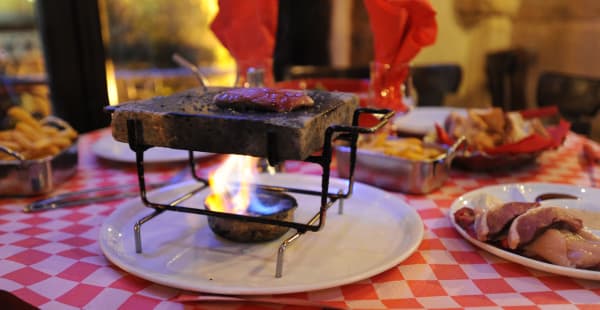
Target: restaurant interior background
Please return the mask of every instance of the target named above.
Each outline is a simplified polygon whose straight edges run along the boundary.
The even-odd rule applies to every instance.
[[[437,11],[439,33],[435,44],[422,50],[412,65],[455,64],[462,68],[462,80],[458,91],[445,97],[444,105],[476,107],[491,106],[494,102],[490,85],[490,74],[498,74],[505,83],[513,86],[502,90],[514,108],[535,107],[538,79],[543,72],[556,71],[600,80],[600,62],[596,61],[600,46],[600,2],[592,0],[571,1],[567,0],[430,0]],[[170,58],[175,51],[197,64],[208,78],[211,85],[232,85],[235,78],[235,62],[208,28],[218,9],[217,0],[155,1],[109,0],[62,1],[72,9],[74,18],[96,13],[105,51],[96,56],[107,58],[103,65],[105,85],[99,84],[106,94],[100,101],[112,104],[166,94],[197,85],[197,81],[186,69],[178,67]],[[0,105],[20,104],[42,115],[52,113],[68,118],[75,117],[67,111],[75,106],[68,100],[78,100],[77,105],[86,106],[81,97],[58,98],[49,94],[48,80],[68,69],[64,64],[58,69],[48,70],[48,52],[59,51],[64,47],[42,43],[57,36],[45,28],[60,9],[61,5],[50,6],[47,0],[2,0],[0,6]],[[361,0],[297,1],[280,0],[280,30],[275,56],[276,77],[281,78],[281,73],[288,65],[315,65],[339,67],[366,67],[372,58],[372,40],[367,16]],[[600,113],[593,118],[585,114],[591,124],[590,135],[595,139],[600,139]],[[490,62],[497,58],[511,61],[509,65],[491,70]],[[93,23],[83,25],[78,34],[86,39],[85,31],[94,31]],[[99,127],[102,122],[86,127],[75,122],[75,127],[83,132]],[[590,94],[600,101],[600,86]],[[79,43],[93,48],[94,40]],[[62,42],[69,49],[68,38],[66,34]],[[77,117],[86,118],[79,109]]]

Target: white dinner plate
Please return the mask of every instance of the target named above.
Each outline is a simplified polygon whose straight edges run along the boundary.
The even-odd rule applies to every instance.
[[[442,107],[415,107],[406,114],[397,116],[392,123],[396,131],[409,134],[421,135],[425,135],[435,129],[435,122],[443,126],[446,118],[451,112],[455,112],[466,115],[466,110],[462,108]]]
[[[283,268],[283,277],[275,279],[276,256],[280,243],[295,231],[291,230],[279,239],[271,242],[255,244],[246,244],[231,242],[214,235],[208,226],[205,216],[185,213],[167,211],[142,226],[143,254],[135,253],[133,230],[134,223],[151,211],[136,199],[123,203],[102,225],[99,238],[101,249],[109,260],[127,272],[156,283],[186,290],[225,294],[277,294],[309,291],[333,287],[358,281],[380,273],[400,263],[416,250],[423,236],[423,224],[416,211],[400,199],[380,189],[356,183],[352,197],[345,201],[342,215],[338,214],[337,203],[328,211],[325,227],[317,232],[307,232],[286,249]],[[263,174],[260,183],[318,190],[321,177],[293,174]],[[321,197],[293,194],[299,204],[295,214],[295,222],[307,222],[319,209]],[[193,181],[152,192],[151,199],[166,203],[198,184]],[[206,190],[181,205],[202,208]],[[345,188],[346,181],[331,179],[330,192]]]
[[[490,194],[504,201],[534,201],[538,195],[546,193],[558,193],[574,195],[581,198],[577,200],[569,199],[555,199],[542,201],[542,205],[552,205],[572,209],[576,212],[591,212],[581,218],[585,226],[590,227],[596,234],[600,233],[600,203],[600,189],[561,184],[539,183],[515,183],[483,187],[467,193],[458,198],[452,203],[449,213],[450,219],[456,229],[463,237],[476,246],[504,259],[535,269],[555,274],[581,279],[600,280],[600,271],[564,267],[525,257],[480,241],[472,237],[456,223],[453,214],[462,207],[474,208],[473,204],[481,194]],[[598,212],[597,216],[593,217],[589,214]]]
[[[110,134],[106,134],[99,139],[92,145],[92,150],[95,155],[101,158],[114,161],[132,163],[136,162],[135,152],[132,151],[127,143],[116,141]],[[189,155],[187,150],[183,150],[160,147],[152,147],[144,152],[144,162],[149,163],[161,163],[183,161],[187,160]],[[202,158],[212,156],[212,153],[198,152],[194,152],[194,158]]]

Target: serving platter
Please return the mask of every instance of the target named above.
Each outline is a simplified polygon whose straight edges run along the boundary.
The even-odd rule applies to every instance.
[[[537,196],[547,193],[558,193],[572,195],[580,199],[554,199],[542,201],[542,205],[552,205],[571,209],[577,213],[586,215],[581,217],[585,226],[589,227],[595,234],[600,235],[600,205],[596,202],[600,201],[600,189],[584,187],[573,185],[546,183],[512,183],[483,187],[469,192],[456,199],[452,204],[449,211],[450,220],[461,236],[476,246],[497,256],[524,266],[550,273],[579,279],[600,280],[600,271],[571,268],[552,264],[519,255],[480,241],[472,237],[454,221],[454,213],[462,207],[474,208],[474,202],[483,194],[493,195],[503,201],[534,201]],[[598,216],[589,216],[596,213]]]
[[[137,199],[128,201],[119,206],[102,225],[99,238],[101,249],[109,260],[127,272],[156,283],[181,289],[210,293],[248,295],[294,293],[329,288],[354,282],[373,276],[400,263],[416,250],[423,236],[423,223],[414,209],[397,197],[382,190],[355,182],[353,196],[344,202],[343,214],[338,214],[336,204],[329,210],[325,226],[320,232],[307,232],[286,250],[282,278],[275,278],[276,254],[281,241],[290,236],[292,230],[276,241],[257,244],[235,243],[215,236],[208,227],[206,217],[189,213],[166,212],[145,224],[142,229],[143,254],[135,253],[133,224],[142,217],[152,212]],[[290,174],[262,174],[259,183],[317,190],[322,179],[318,176]],[[295,213],[295,221],[305,222],[318,211],[320,197],[294,194],[299,206]],[[198,185],[191,181],[149,193],[152,200],[167,202]],[[207,193],[203,192],[182,204],[201,208]],[[331,192],[346,188],[347,181],[331,178]]]
[[[136,156],[127,143],[117,141],[109,134],[105,134],[96,141],[92,146],[92,150],[95,155],[101,158],[113,161],[129,163],[136,163]],[[159,163],[178,162],[187,160],[189,155],[188,150],[183,150],[161,147],[153,147],[144,152],[144,162],[149,163]],[[198,159],[213,156],[213,153],[199,152],[194,152],[194,158]]]

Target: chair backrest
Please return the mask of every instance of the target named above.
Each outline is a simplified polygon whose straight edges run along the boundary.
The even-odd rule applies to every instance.
[[[339,68],[323,66],[301,65],[292,65],[294,66],[289,66],[284,69],[283,78],[284,80],[288,80],[312,78],[361,78],[368,79],[370,72],[368,66],[352,67]]]
[[[561,115],[571,122],[573,131],[584,134],[589,134],[591,124],[591,120],[596,114],[600,112],[600,77],[590,77],[557,72],[545,72],[540,75],[537,86],[537,102],[538,106],[545,106],[556,105]]]
[[[486,54],[485,69],[488,89],[490,93],[492,101],[492,105],[507,110],[518,110],[526,108],[526,97],[525,86],[527,78],[528,68],[533,58],[533,54],[521,48],[513,48],[515,49],[501,50]]]
[[[462,78],[462,70],[459,65],[451,64],[434,64],[430,65],[412,66],[411,71],[412,81],[418,96],[418,106],[443,106],[444,98],[448,93],[455,93],[459,88]]]

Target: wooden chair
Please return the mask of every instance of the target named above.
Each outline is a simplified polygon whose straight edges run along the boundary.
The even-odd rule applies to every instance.
[[[523,49],[516,48],[489,53],[486,57],[485,69],[487,80],[487,84],[492,100],[492,106],[499,107],[506,111],[513,110],[518,110],[526,108],[525,84],[527,76],[527,71],[533,55]]]
[[[559,112],[563,117],[571,122],[571,129],[575,132],[589,136],[592,123],[592,119],[600,112],[600,77],[592,77],[556,72],[545,72],[540,75],[537,85],[537,102],[538,106],[547,106],[554,105],[558,106]]]
[[[451,64],[434,64],[430,65],[412,66],[411,71],[412,81],[417,93],[418,99],[417,106],[439,106],[443,105],[445,96],[450,93],[455,93],[459,88],[462,78],[462,70],[459,65]]]

